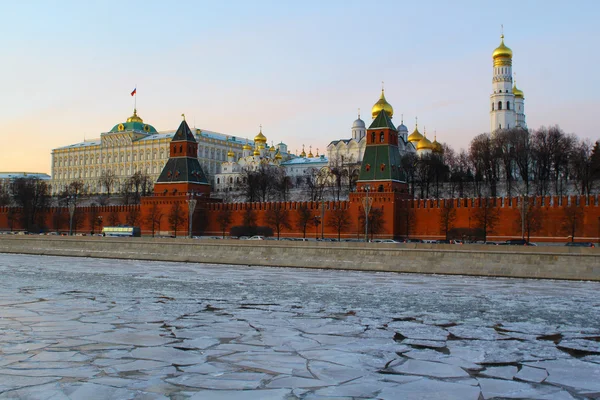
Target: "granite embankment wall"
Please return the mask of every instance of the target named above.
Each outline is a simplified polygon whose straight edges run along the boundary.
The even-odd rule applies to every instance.
[[[415,273],[530,278],[582,280],[600,281],[600,249],[590,248],[494,246],[474,245],[393,244],[359,243],[248,241],[234,241],[173,239],[77,237],[0,236],[0,253],[10,253],[126,259],[246,265],[358,270]]]

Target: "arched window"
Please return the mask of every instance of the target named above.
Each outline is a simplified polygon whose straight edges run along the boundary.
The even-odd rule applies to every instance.
[[[498,103],[498,110],[502,110],[502,103],[500,100]]]
[[[217,184],[220,184],[220,178],[217,178]]]
[[[384,141],[384,134],[382,131],[380,134],[380,142],[383,143]]]
[[[507,110],[510,110],[510,103],[511,102],[507,101]]]
[[[372,132],[371,137],[371,143],[375,143],[375,134],[376,133]]]
[[[494,103],[492,103],[492,110],[493,112],[495,108],[494,107]]]
[[[384,187],[383,185],[379,185],[378,190],[378,192],[382,192],[384,191]]]

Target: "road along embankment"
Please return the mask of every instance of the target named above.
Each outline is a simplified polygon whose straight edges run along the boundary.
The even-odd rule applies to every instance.
[[[223,264],[333,269],[413,273],[528,278],[600,281],[600,249],[589,248],[467,245],[404,244],[266,241],[208,240],[157,238],[60,237],[1,235],[0,240],[0,253],[86,257]]]

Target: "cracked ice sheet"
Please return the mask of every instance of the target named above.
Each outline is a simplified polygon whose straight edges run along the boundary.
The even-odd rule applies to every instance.
[[[43,399],[41,387],[61,398],[96,387],[100,390],[122,389],[123,398],[141,389],[140,398],[186,398],[198,393],[231,392],[236,399],[243,395],[257,398],[244,388],[258,388],[260,395],[287,396],[289,388],[265,390],[266,385],[293,387],[293,393],[306,399],[333,396],[372,395],[376,384],[387,391],[384,398],[434,397],[438,390],[459,398],[469,398],[477,380],[463,375],[461,368],[478,378],[494,368],[484,363],[514,363],[523,371],[520,378],[539,380],[528,368],[543,370],[534,361],[557,363],[543,367],[556,382],[570,383],[574,394],[592,396],[597,388],[588,382],[599,377],[568,365],[573,356],[556,348],[552,340],[536,340],[541,336],[562,335],[563,342],[579,341],[591,350],[598,328],[597,283],[431,276],[342,271],[330,271],[71,258],[0,255],[0,303],[6,314],[0,315],[0,329],[11,334],[0,335],[0,349],[3,353],[2,368],[11,377],[41,379],[35,387],[17,389],[9,392],[25,391],[20,397]],[[539,384],[511,381],[511,370],[502,375],[508,382],[535,387],[543,398],[571,398],[546,380]],[[387,364],[413,375],[381,374]],[[71,376],[69,384],[43,382],[56,376]],[[578,361],[597,368],[598,356],[589,355]],[[446,383],[426,377],[432,374],[443,376],[461,375]],[[403,343],[393,340],[396,331],[407,338]]]

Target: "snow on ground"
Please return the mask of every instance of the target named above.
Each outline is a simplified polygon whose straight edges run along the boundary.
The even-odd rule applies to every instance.
[[[15,255],[0,254],[0,398],[44,399],[275,399],[494,399],[579,399],[600,397],[600,303],[598,283],[416,275],[386,273],[273,268]]]

